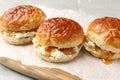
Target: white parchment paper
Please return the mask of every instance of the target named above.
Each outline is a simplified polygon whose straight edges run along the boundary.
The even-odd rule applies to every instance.
[[[83,49],[82,50],[77,58],[70,62],[64,63],[49,63],[42,60],[37,56],[34,53],[33,45],[32,44],[21,46],[16,46],[7,44],[2,38],[1,36],[0,38],[0,56],[3,56],[8,57],[15,60],[19,60],[24,64],[31,65],[35,65],[45,67],[60,68],[71,73],[76,75],[80,77],[84,80],[120,80],[120,67],[119,69],[120,64],[119,60],[117,60],[113,61],[113,63],[109,65],[103,64],[101,60],[92,56],[88,52]],[[86,28],[90,22],[96,18],[96,16],[93,16],[88,14],[83,11],[82,10],[78,12],[76,11],[66,9],[62,10],[58,10],[44,7],[39,7],[43,10],[44,10],[47,16],[47,18],[56,17],[64,17],[72,19],[78,22],[83,28],[85,32]]]

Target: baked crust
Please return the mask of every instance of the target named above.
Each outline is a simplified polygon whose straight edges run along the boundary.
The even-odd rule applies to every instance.
[[[36,7],[29,5],[20,5],[18,6],[17,6],[13,8],[11,8],[4,12],[2,16],[0,18],[0,29],[4,30],[8,31],[6,30],[13,31],[26,31],[34,29],[36,29],[45,18],[46,16],[44,12],[40,9]]]
[[[82,27],[76,22],[70,19],[59,17],[55,18],[52,18],[47,20],[42,23],[41,24],[37,31],[36,35],[36,39],[37,39],[39,45],[46,46],[52,46],[60,48],[67,48],[77,46],[81,44],[82,44],[84,37],[84,35]]]
[[[101,48],[101,49],[109,51],[116,53],[120,53],[120,19],[112,17],[106,17],[102,18],[99,18],[94,20],[88,27],[87,32],[87,36],[91,41],[95,42],[95,44]]]

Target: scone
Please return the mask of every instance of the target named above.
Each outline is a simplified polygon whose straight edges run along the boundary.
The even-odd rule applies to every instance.
[[[11,8],[4,12],[2,16],[0,18],[0,32],[5,41],[11,44],[13,44],[17,45],[30,43],[32,40],[33,36],[35,36],[35,32],[38,27],[39,27],[40,23],[44,21],[46,17],[45,13],[40,9],[36,7],[29,5],[21,5],[17,6],[13,8]]]
[[[49,62],[64,62],[72,60],[77,56],[78,56],[80,49],[81,49],[84,38],[84,35],[82,27],[76,22],[70,19],[65,18],[61,17],[55,17],[57,18],[52,18],[47,20],[42,23],[41,24],[38,29],[35,37],[33,40],[33,42],[36,54],[41,58],[44,60],[48,61]]]
[[[104,17],[102,18],[98,18],[96,19],[88,26],[87,31],[87,35],[85,39],[85,43],[84,45],[86,49],[87,50],[93,55],[97,57],[101,58],[105,61],[111,61],[112,59],[116,59],[120,58],[120,19],[112,17]]]

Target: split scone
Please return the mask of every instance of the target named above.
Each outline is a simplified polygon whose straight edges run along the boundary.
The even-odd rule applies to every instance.
[[[42,23],[41,24],[38,29],[35,37],[33,40],[34,47],[36,52],[39,57],[49,62],[64,62],[72,60],[77,56],[78,56],[80,49],[81,49],[84,38],[84,35],[82,27],[76,22],[70,19],[59,17],[55,17],[57,18],[52,18],[47,20]]]
[[[108,62],[106,61],[111,61],[112,59],[116,59],[120,58],[120,19],[112,17],[104,17],[102,18],[98,18],[96,19],[88,26],[87,31],[87,35],[85,39],[85,43],[84,45],[86,49],[87,50],[93,55],[97,57],[101,58],[105,61]]]
[[[40,9],[36,7],[29,5],[20,5],[18,6],[17,6],[13,8],[11,8],[4,12],[2,16],[0,18],[0,32],[5,41],[11,44],[19,45],[20,44],[26,44],[31,42],[33,37],[34,35],[35,37],[35,32],[36,30],[39,26],[41,22],[43,22],[46,17],[45,13]]]

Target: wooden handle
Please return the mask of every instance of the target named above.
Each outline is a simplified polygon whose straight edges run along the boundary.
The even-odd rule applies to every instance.
[[[10,59],[6,57],[0,57],[0,64],[1,64],[11,69],[26,75],[40,80],[82,80],[80,78],[76,76],[62,70],[57,68],[50,68],[40,67],[27,65],[21,64],[21,62]]]

